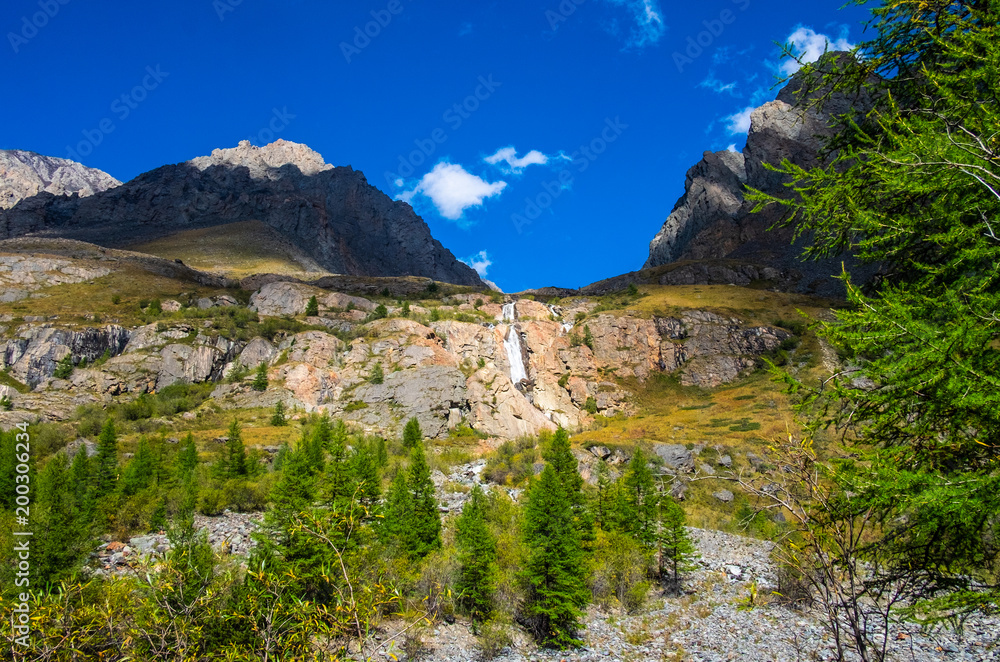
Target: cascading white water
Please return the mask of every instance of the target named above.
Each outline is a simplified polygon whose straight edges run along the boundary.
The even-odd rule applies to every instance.
[[[510,367],[510,375],[512,382],[516,384],[528,377],[523,358],[520,335],[515,325],[515,303],[509,303],[502,306],[503,320],[509,324],[507,334],[504,340],[504,344]]]

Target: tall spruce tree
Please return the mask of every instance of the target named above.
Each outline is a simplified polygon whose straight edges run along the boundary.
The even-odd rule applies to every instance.
[[[123,495],[130,496],[150,486],[153,482],[157,472],[156,460],[146,437],[141,437],[134,455],[126,465],[122,473],[121,488]]]
[[[581,540],[585,545],[594,540],[593,521],[586,504],[586,499],[582,489],[584,481],[578,470],[578,462],[572,453],[568,432],[560,426],[554,434],[547,447],[543,449],[543,457],[553,468],[563,487],[570,504],[573,514],[574,524]]]
[[[32,545],[32,564],[33,580],[43,586],[54,584],[74,574],[90,549],[90,537],[89,514],[83,508],[84,504],[78,501],[73,489],[69,460],[64,453],[59,453],[48,461],[38,477],[38,491],[35,505],[32,511],[35,536]]]
[[[487,499],[481,487],[476,485],[464,507],[456,525],[456,541],[459,551],[460,575],[457,587],[460,596],[459,600],[468,610],[474,621],[482,621],[489,617],[493,609],[494,593],[498,584],[499,572],[496,542],[487,524],[486,517]]]
[[[118,439],[113,420],[109,417],[105,422],[98,438],[97,453],[95,457],[95,496],[102,497],[109,494],[115,490],[118,478]]]
[[[182,441],[178,453],[177,460],[178,474],[183,475],[194,470],[198,463],[198,453],[193,434],[189,432]]]
[[[228,430],[228,436],[223,453],[222,472],[225,478],[236,478],[248,476],[249,471],[249,465],[246,451],[242,436],[242,428],[235,417]]]
[[[571,500],[552,464],[546,464],[540,478],[533,482],[529,490],[525,510],[524,541],[527,548],[527,557],[524,571],[529,590],[524,610],[536,638],[543,645],[562,649],[582,644],[576,635],[589,594],[585,581],[586,574],[581,543],[574,518]]]
[[[441,524],[438,504],[435,494],[435,489],[425,455],[422,443],[418,443],[412,448],[407,486],[409,492],[411,505],[407,548],[414,557],[421,558],[441,547]]]
[[[656,544],[659,497],[651,470],[648,465],[648,459],[642,449],[637,448],[622,480],[622,501],[628,510],[621,519],[625,526],[625,532],[646,546],[652,547]]]
[[[381,534],[386,543],[406,551],[412,505],[407,483],[407,473],[401,469],[395,475],[390,487],[385,506],[384,517],[381,528]]]
[[[698,555],[685,525],[686,515],[680,505],[668,494],[663,494],[659,501],[659,511],[660,527],[658,539],[661,577],[673,587],[679,588],[684,573],[694,569],[693,561]]]

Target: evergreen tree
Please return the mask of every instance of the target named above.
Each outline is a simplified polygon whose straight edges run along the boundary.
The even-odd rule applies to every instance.
[[[79,448],[72,461],[69,473],[69,481],[70,491],[77,507],[81,514],[81,518],[88,530],[92,527],[85,523],[92,521],[94,503],[93,502],[93,490],[91,486],[93,461],[88,457],[86,447],[84,446]]]
[[[14,434],[13,432],[8,433],[0,429],[0,506],[11,511],[15,505],[16,493],[16,473],[17,457]]]
[[[228,430],[228,437],[223,454],[221,470],[224,477],[229,478],[246,477],[249,472],[249,464],[245,447],[242,437],[241,426],[235,417]]]
[[[68,354],[58,362],[54,371],[53,376],[57,379],[69,379],[72,375],[75,367],[73,363],[71,354]]]
[[[327,449],[333,451],[336,446],[346,453],[346,435],[342,437],[338,436],[337,442],[334,444],[334,429],[328,416],[324,413],[319,419],[307,444],[304,448],[311,468],[314,473],[319,474],[323,472],[326,465]]]
[[[182,475],[194,470],[198,463],[198,453],[192,432],[188,434],[182,441],[178,452],[177,461],[177,466],[180,474]]]
[[[262,392],[267,390],[268,382],[268,372],[266,363],[261,362],[256,369],[255,377],[251,385],[251,388],[256,391]]]
[[[659,545],[660,549],[660,574],[675,587],[679,587],[682,573],[689,571],[694,569],[693,561],[698,555],[685,525],[686,517],[682,508],[674,499],[667,494],[663,494],[659,502],[660,518]]]
[[[955,614],[965,608],[995,610],[1000,603],[995,577],[1000,549],[995,543],[996,518],[984,514],[998,512],[1000,440],[1000,270],[1000,162],[996,140],[1000,132],[1000,3],[990,0],[931,3],[886,0],[873,7],[868,40],[857,46],[858,58],[826,58],[803,68],[802,103],[823,104],[831,94],[870,99],[861,112],[836,117],[838,131],[825,147],[830,159],[807,170],[784,161],[780,170],[797,195],[757,196],[758,201],[788,206],[785,217],[797,236],[807,238],[806,257],[837,257],[849,251],[862,263],[878,267],[880,278],[861,284],[842,274],[850,305],[837,308],[834,319],[817,324],[818,333],[854,366],[815,387],[786,374],[790,386],[800,395],[811,433],[834,427],[847,439],[859,440],[861,461],[833,466],[833,477],[851,497],[831,502],[825,527],[849,523],[862,512],[880,525],[877,536],[843,562],[879,566],[881,586],[907,586],[907,602],[939,598],[953,603],[916,611]]]
[[[652,473],[648,466],[648,458],[642,450],[637,448],[623,478],[623,501],[627,509],[621,520],[626,523],[624,531],[643,544],[652,547],[656,541],[659,498]]]
[[[574,523],[581,540],[586,544],[594,540],[592,520],[586,506],[585,496],[582,489],[584,481],[578,470],[578,463],[576,458],[572,455],[568,432],[560,426],[543,452],[543,457],[553,468],[562,485],[570,504],[573,513]]]
[[[156,474],[156,460],[146,438],[141,437],[135,453],[122,472],[121,489],[124,496],[130,496],[149,486],[153,481]]]
[[[395,475],[390,487],[385,506],[384,517],[381,528],[382,537],[388,543],[396,546],[404,550],[407,548],[407,540],[411,515],[412,505],[407,483],[406,471],[400,469]]]
[[[271,509],[268,513],[270,525],[284,532],[296,514],[309,510],[316,499],[315,481],[304,445],[300,442],[299,447],[288,453],[283,464],[281,474],[272,490],[271,499]]]
[[[402,439],[403,446],[407,449],[412,449],[423,440],[423,434],[418,419],[414,417],[409,419],[404,428]]]
[[[529,490],[525,510],[524,538],[527,549],[525,572],[529,593],[524,611],[530,622],[536,638],[541,644],[562,649],[583,643],[575,637],[588,597],[581,543],[574,520],[572,504],[556,471],[551,464],[546,464],[539,480],[534,481]]]
[[[285,406],[282,401],[278,401],[275,406],[274,412],[270,420],[271,426],[281,427],[287,425],[287,420],[285,414]]]
[[[384,382],[384,370],[380,362],[376,362],[371,371],[368,380],[370,384],[379,385]]]
[[[319,309],[317,297],[313,294],[308,301],[305,311],[305,315],[308,317],[314,317],[319,315]]]
[[[95,458],[96,464],[95,471],[96,477],[95,494],[98,498],[114,492],[118,478],[118,454],[117,433],[112,419],[108,418],[105,423],[98,438],[97,454]]]
[[[430,469],[427,463],[422,444],[418,443],[412,448],[408,484],[411,506],[409,523],[408,550],[414,557],[421,558],[441,547],[441,523],[434,485],[430,475]]]
[[[90,550],[90,525],[73,492],[69,461],[64,453],[59,453],[48,461],[38,478],[38,489],[35,506],[32,510],[35,535],[32,544],[32,568],[33,580],[44,586],[54,584],[73,574]]]
[[[459,550],[460,576],[457,585],[461,601],[467,608],[474,621],[486,620],[491,614],[493,607],[493,595],[499,579],[499,572],[496,542],[486,522],[485,513],[487,501],[481,487],[476,485],[464,507],[456,525],[456,542]]]
[[[349,460],[345,436],[339,435],[333,435],[331,430],[329,436],[329,460],[326,464],[326,470],[323,481],[324,487],[324,497],[329,504],[342,506],[353,501],[355,495],[356,481],[352,466]],[[314,435],[314,441],[310,448],[310,466],[315,466],[316,435]]]
[[[381,500],[381,491],[378,462],[376,455],[377,451],[372,444],[359,444],[351,458],[351,470],[356,483],[356,494],[360,503],[369,510]]]

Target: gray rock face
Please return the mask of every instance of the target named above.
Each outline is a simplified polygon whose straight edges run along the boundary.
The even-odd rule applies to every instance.
[[[787,211],[773,205],[753,214],[755,203],[745,199],[746,188],[752,188],[780,197],[790,196],[785,177],[766,168],[767,164],[780,165],[783,159],[808,169],[820,164],[820,153],[825,140],[833,134],[832,117],[854,109],[861,112],[871,105],[868,98],[851,98],[837,93],[820,109],[804,107],[797,96],[805,81],[795,78],[779,92],[777,99],[753,110],[746,145],[741,154],[730,152],[706,152],[703,159],[688,171],[684,193],[650,244],[645,269],[687,260],[728,259],[751,263],[759,270],[765,265],[774,269],[774,273],[754,275],[740,272],[740,267],[729,267],[730,274],[685,269],[677,273],[662,274],[660,284],[723,283],[748,284],[749,280],[766,279],[783,288],[828,295],[843,293],[843,287],[829,276],[838,272],[843,256],[813,263],[804,263],[798,259],[802,241],[792,244],[793,228],[773,228]],[[862,278],[868,278],[869,272],[859,273]]]
[[[134,245],[188,230],[257,219],[269,225],[332,273],[366,276],[421,276],[462,285],[483,286],[475,271],[460,262],[432,236],[425,222],[405,202],[393,201],[352,168],[328,166],[317,153],[304,146],[280,140],[260,149],[244,141],[234,149],[216,150],[212,155],[150,171],[116,188],[84,198],[58,196],[43,192],[20,203],[16,208],[0,212],[0,238],[34,235],[78,239],[112,247]]]
[[[85,358],[89,363],[101,358],[107,351],[112,357],[122,353],[130,339],[131,333],[119,325],[109,325],[101,328],[90,328],[80,331],[73,331],[45,326],[25,326],[17,337],[0,345],[0,368],[10,368],[12,375],[30,386],[35,386],[53,375],[59,361],[71,354],[75,365]]]
[[[121,182],[102,171],[69,160],[45,156],[33,152],[20,150],[0,150],[0,209],[10,209],[22,200],[43,192],[59,196],[74,194],[85,197],[119,186]]]

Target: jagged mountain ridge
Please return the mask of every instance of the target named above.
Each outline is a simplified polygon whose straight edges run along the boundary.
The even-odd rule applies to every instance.
[[[788,211],[773,205],[754,214],[755,203],[746,199],[747,189],[756,189],[782,198],[790,194],[785,176],[766,168],[765,164],[779,165],[784,158],[807,169],[821,164],[821,151],[825,141],[834,134],[832,118],[852,111],[863,112],[871,103],[864,94],[853,98],[836,92],[820,106],[808,103],[800,94],[805,80],[796,75],[779,92],[775,100],[753,110],[746,145],[741,153],[731,151],[705,152],[703,158],[687,172],[684,192],[651,243],[644,270],[690,261],[725,260],[740,262],[753,270],[770,269],[781,275],[767,278],[793,290],[829,295],[842,294],[842,285],[830,276],[839,274],[841,262],[851,257],[845,256],[807,263],[800,259],[802,241],[792,243],[794,228],[774,228]],[[829,53],[827,62],[849,55],[841,53]],[[859,274],[864,280],[874,268],[864,268]],[[707,278],[710,283],[713,277],[695,274],[694,280]],[[719,274],[723,281],[732,276]],[[693,270],[687,267],[685,278]]]
[[[0,150],[0,210],[12,208],[22,200],[44,192],[59,196],[77,194],[82,197],[90,196],[121,185],[120,181],[100,170],[87,167],[70,160],[46,156],[23,150]]]
[[[149,171],[116,188],[84,198],[59,196],[44,192],[19,202],[14,208],[0,212],[0,239],[29,235],[75,239],[112,247],[128,247],[184,231],[258,219],[276,230],[332,273],[362,276],[420,276],[462,285],[483,286],[477,274],[432,237],[428,227],[406,202],[394,201],[366,181],[364,174],[349,167],[328,166],[319,154],[303,145],[281,140],[258,149],[245,140],[236,148],[214,151],[211,155]]]

